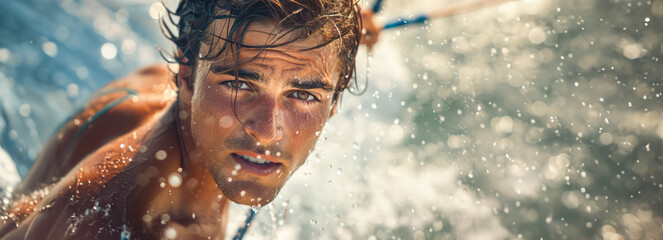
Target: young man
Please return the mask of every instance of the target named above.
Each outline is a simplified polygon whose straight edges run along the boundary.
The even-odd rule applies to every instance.
[[[23,195],[5,207],[0,224],[0,239],[223,239],[229,201],[259,207],[272,201],[288,178],[306,161],[325,123],[335,112],[342,91],[348,87],[360,38],[358,9],[354,0],[264,0],[246,1],[224,0],[215,1],[183,0],[174,14],[179,17],[177,37],[171,37],[177,46],[178,73],[174,74],[164,67],[145,68],[130,76],[113,82],[99,91],[84,110],[67,122],[46,145],[33,167],[14,193]]]

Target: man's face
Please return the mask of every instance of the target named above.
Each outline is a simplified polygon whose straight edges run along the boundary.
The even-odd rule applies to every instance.
[[[191,132],[195,147],[191,158],[202,159],[204,166],[211,174],[224,195],[234,202],[250,205],[263,205],[273,200],[288,178],[303,164],[313,148],[325,123],[333,113],[335,106],[332,98],[338,77],[337,58],[330,46],[308,51],[299,51],[319,44],[314,40],[301,40],[284,46],[265,49],[243,47],[239,53],[240,66],[237,75],[240,81],[235,83],[235,70],[225,71],[236,66],[237,57],[227,51],[218,60],[210,61],[198,60],[193,70],[194,85],[191,97]],[[253,24],[246,33],[243,44],[251,46],[268,45],[286,41],[289,36],[276,40],[280,36],[274,35],[274,24]],[[201,52],[209,50],[210,46],[202,43]],[[224,30],[219,26],[218,36]]]

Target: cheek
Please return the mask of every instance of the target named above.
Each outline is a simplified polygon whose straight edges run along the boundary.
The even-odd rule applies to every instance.
[[[236,123],[236,119],[235,118],[230,116],[231,115],[224,115],[218,120],[218,124],[221,129],[226,129],[230,128]]]
[[[292,128],[295,129],[301,133],[305,133],[321,131],[329,116],[326,105],[321,104],[320,106],[289,106],[295,110],[289,112],[287,121]]]
[[[192,119],[192,130],[195,139],[201,142],[200,144],[206,145],[205,142],[217,140],[224,137],[230,133],[232,128],[238,124],[233,112],[229,97],[225,97],[212,87],[204,86],[203,84],[201,91],[196,92],[192,101],[192,111],[191,115]]]
[[[304,111],[300,110],[289,113],[286,122],[290,123],[286,131],[292,142],[293,146],[297,146],[298,155],[303,159],[307,157],[309,153],[309,150],[313,149],[329,116],[329,113],[323,105],[318,109],[310,108]]]

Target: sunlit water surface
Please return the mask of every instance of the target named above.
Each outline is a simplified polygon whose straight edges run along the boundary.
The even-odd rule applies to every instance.
[[[369,82],[367,92],[361,96],[344,95],[340,113],[329,122],[308,162],[296,173],[273,203],[261,209],[246,239],[512,239],[659,239],[663,234],[663,180],[663,110],[661,104],[663,74],[660,59],[663,54],[663,1],[589,0],[578,1],[526,0],[383,33],[380,43],[370,51],[362,47],[359,59],[359,83]],[[0,144],[13,160],[0,154],[0,189],[18,181],[18,174],[25,175],[41,146],[63,120],[81,106],[95,89],[144,65],[161,62],[157,48],[172,48],[159,32],[156,20],[163,11],[158,3],[141,0],[119,1],[114,0],[82,1],[7,0],[0,2],[0,75]],[[457,1],[419,0],[415,1],[386,0],[382,20],[444,7]],[[242,222],[246,207],[232,206],[229,234]]]

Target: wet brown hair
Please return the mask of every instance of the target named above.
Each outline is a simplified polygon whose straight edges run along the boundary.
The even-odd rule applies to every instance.
[[[304,51],[323,47],[329,44],[335,44],[340,64],[340,78],[334,93],[333,100],[337,101],[342,91],[348,88],[355,72],[355,58],[357,53],[361,31],[359,9],[356,0],[181,0],[175,12],[169,11],[166,18],[162,19],[164,33],[176,46],[182,52],[182,56],[173,53],[173,62],[186,65],[193,66],[197,59],[209,60],[215,59],[225,51],[230,50],[232,54],[239,55],[239,48],[245,47],[266,49],[285,45],[314,36],[319,40],[319,44],[300,51]],[[276,23],[275,33],[282,37],[287,35],[295,37],[278,44],[259,46],[249,46],[241,44],[245,32],[252,23],[271,22]],[[226,38],[214,35],[214,31],[209,30],[214,21],[221,19],[233,19],[232,25],[227,26]],[[200,53],[201,41],[210,44],[210,50],[206,53]],[[178,29],[174,35],[173,27]],[[241,63],[237,62],[236,67]]]

